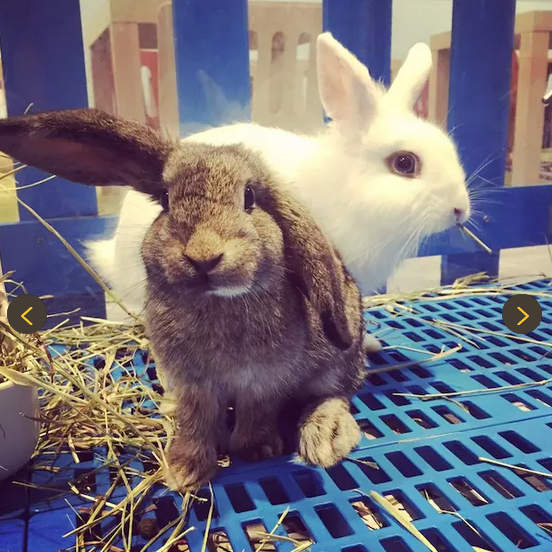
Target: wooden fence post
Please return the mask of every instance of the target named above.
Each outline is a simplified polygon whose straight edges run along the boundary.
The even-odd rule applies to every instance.
[[[477,172],[479,177],[471,183],[472,187],[495,187],[504,186],[512,57],[514,38],[515,0],[454,0],[453,9],[448,128],[458,145],[461,158],[468,177]],[[457,278],[483,270],[493,276],[498,275],[499,253],[490,255],[484,252],[472,253],[462,253],[443,257],[441,265],[441,282],[448,285]]]

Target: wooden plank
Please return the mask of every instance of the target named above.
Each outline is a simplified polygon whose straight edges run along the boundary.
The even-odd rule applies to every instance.
[[[203,0],[199,2],[191,2],[187,0],[173,0],[173,13],[180,123],[180,135],[186,135],[212,126],[250,119],[250,87],[247,0]]]
[[[552,11],[533,11],[531,12],[527,12],[520,14],[516,17],[515,28],[516,35],[528,32],[541,32],[552,31]]]
[[[429,84],[430,88],[429,93],[429,120],[443,128],[447,128],[448,99],[449,93],[450,67],[450,50],[444,49],[439,50],[432,50],[433,64]]]
[[[145,124],[145,114],[140,73],[138,23],[112,23],[111,28],[111,44],[113,59],[117,114],[126,118],[140,122]]]
[[[470,184],[472,188],[496,188],[504,186],[512,59],[514,39],[515,0],[454,0],[453,9],[451,58],[450,65],[449,111],[447,127],[457,143],[463,165],[468,176],[478,173],[479,177]],[[479,255],[462,268],[465,257],[443,257],[441,267],[441,280],[443,284],[451,283],[458,277],[473,273],[474,265],[493,276],[498,274],[498,256]],[[510,223],[504,218],[500,221],[505,225]]]
[[[111,18],[112,22],[127,23],[127,22],[140,23],[156,23],[158,19],[158,12],[162,5],[167,4],[167,0],[110,0],[111,14]]]
[[[316,38],[322,31],[322,6],[318,4],[297,3],[285,4],[278,2],[254,2],[249,4],[249,29],[255,39],[256,60],[251,63],[253,82],[252,106],[253,120],[257,123],[267,126],[273,126],[301,133],[315,132],[320,130],[323,123],[322,108],[318,93],[316,70]],[[298,51],[309,44],[308,57],[303,58]]]
[[[251,23],[253,32],[257,33],[256,28],[260,29],[257,35],[257,58],[254,75],[252,101],[252,113],[253,121],[266,126],[270,126],[271,112],[269,102],[270,102],[271,84],[272,48],[272,39],[273,35],[271,31],[265,27],[257,26],[257,19],[252,18]]]
[[[452,33],[449,31],[444,32],[432,35],[430,39],[430,46],[432,50],[445,50],[450,49],[451,45],[451,41]]]
[[[172,4],[166,3],[159,9],[157,30],[158,42],[158,61],[159,73],[158,77],[159,95],[159,115],[161,127],[173,137],[179,137],[177,85],[176,76],[175,48],[173,26]]]
[[[516,186],[536,183],[540,182],[540,171],[542,140],[542,131],[544,123],[544,106],[541,100],[546,89],[548,58],[549,32],[527,32],[522,34],[519,53],[519,75],[518,80],[514,142],[512,185]]]

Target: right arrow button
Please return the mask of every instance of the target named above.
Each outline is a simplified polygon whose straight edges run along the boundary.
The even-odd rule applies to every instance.
[[[517,324],[518,326],[522,324],[523,322],[529,318],[529,316],[524,310],[519,307],[517,307],[519,311],[520,310],[524,315],[524,318]]]
[[[540,305],[534,296],[527,294],[515,294],[505,302],[502,311],[502,319],[509,330],[517,334],[527,334],[537,329],[542,319],[542,310]]]

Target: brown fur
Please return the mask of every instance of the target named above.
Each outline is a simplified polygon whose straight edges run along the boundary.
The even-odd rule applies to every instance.
[[[142,192],[154,195],[159,189],[159,177],[173,145],[150,128],[135,122],[122,119],[95,109],[77,109],[20,116],[0,120],[0,150],[22,162],[75,182],[92,185],[130,185]]]
[[[157,219],[141,247],[148,275],[148,301],[146,307],[147,329],[169,389],[177,395],[176,418],[180,429],[169,451],[170,477],[175,487],[184,490],[203,484],[213,475],[219,436],[217,429],[225,425],[226,406],[233,404],[236,410],[236,425],[229,442],[231,452],[254,461],[282,453],[283,445],[278,429],[279,414],[288,400],[297,398],[309,411],[311,402],[319,406],[305,420],[300,436],[302,458],[309,462],[330,466],[341,459],[358,441],[361,435],[344,399],[337,400],[343,407],[330,409],[324,400],[336,396],[348,398],[359,384],[362,372],[360,302],[358,290],[305,211],[284,196],[256,157],[240,148],[197,147],[195,159],[188,150],[170,159],[165,174],[171,208]],[[293,273],[285,258],[294,259],[296,248],[303,248],[302,263],[319,257],[330,270],[342,293],[348,294],[340,308],[346,311],[354,344],[343,352],[324,335],[322,319],[295,283],[303,279],[299,265]],[[216,284],[252,286],[249,291],[236,297],[223,297],[197,292],[191,285],[196,274],[184,256],[193,252],[192,256],[209,258],[223,252],[226,256],[214,272]],[[243,188],[254,181],[258,206],[250,215],[242,207]]]
[[[178,428],[168,452],[170,469],[167,475],[174,487],[182,491],[199,488],[215,474],[217,448],[224,444],[227,406],[235,406],[236,425],[229,439],[230,452],[255,460],[280,454],[284,448],[278,422],[294,403],[302,416],[296,446],[305,461],[329,467],[349,453],[361,436],[349,409],[348,399],[361,383],[363,373],[361,305],[358,288],[308,213],[285,193],[256,156],[239,146],[218,147],[196,144],[172,144],[151,133],[138,136],[135,125],[101,114],[96,117],[70,111],[63,125],[64,114],[33,116],[32,125],[23,117],[3,128],[0,120],[0,148],[31,164],[47,170],[64,166],[64,177],[91,183],[131,183],[157,200],[168,193],[169,207],[155,220],[141,247],[147,275],[146,327],[167,392],[175,399],[175,415]],[[221,257],[207,279],[197,274],[193,263]],[[244,187],[253,188],[257,203],[250,213],[244,209]],[[112,163],[120,144],[125,176]],[[72,162],[63,165],[64,154]],[[103,148],[102,132],[108,134]],[[79,143],[79,155],[72,145]],[[31,139],[26,129],[33,128]]]

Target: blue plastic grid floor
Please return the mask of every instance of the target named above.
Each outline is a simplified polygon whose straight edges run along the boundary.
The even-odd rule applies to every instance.
[[[548,359],[549,348],[538,344],[552,339],[552,299],[538,298],[544,312],[539,329],[516,340],[503,324],[500,314],[507,295],[466,297],[452,300],[424,300],[408,304],[415,310],[399,316],[383,308],[371,309],[366,315],[369,329],[381,331],[387,345],[406,347],[371,356],[371,369],[428,358],[418,350],[433,353],[462,344],[462,349],[444,360],[369,376],[366,387],[353,399],[354,413],[365,435],[359,448],[345,462],[329,470],[306,468],[283,458],[256,464],[240,463],[222,471],[213,483],[215,506],[208,548],[211,552],[254,550],[247,537],[251,527],[271,530],[287,507],[290,511],[276,535],[307,535],[315,542],[312,551],[337,552],[422,552],[428,549],[364,494],[372,490],[400,502],[424,536],[441,552],[473,552],[474,547],[497,552],[524,549],[540,552],[551,552],[552,548],[552,478],[515,471],[478,460],[482,457],[552,475],[552,364]],[[82,503],[76,495],[52,498],[51,494],[6,484],[0,485],[0,552],[55,552],[73,547],[74,539],[62,537],[78,523],[74,509]],[[101,464],[102,450],[81,454],[82,463],[74,467],[68,454],[60,457],[57,465],[64,468],[54,477],[51,473],[36,471],[31,476],[35,483],[59,487]],[[147,516],[156,516],[159,527],[178,517],[181,497],[165,493],[160,486],[153,490],[150,501],[158,507]],[[196,528],[185,536],[191,552],[201,551],[210,502],[197,502],[191,509],[187,525]],[[109,470],[105,469],[81,482],[92,496],[104,493],[111,483]],[[469,334],[471,344],[433,325],[434,318],[480,330]],[[401,393],[421,395],[454,393],[473,390],[484,392],[428,401],[395,395]],[[516,287],[516,291],[551,292],[548,279]],[[281,541],[274,546],[283,552],[290,552],[295,545]],[[140,551],[146,540],[135,536],[132,551]],[[134,368],[148,374],[138,354]],[[122,487],[110,499],[115,502],[126,493]],[[161,548],[166,537],[148,548],[153,552]],[[114,523],[112,519],[100,528],[104,535]],[[439,513],[433,504],[460,515]],[[273,544],[262,547],[267,552],[275,549]],[[504,336],[490,335],[484,331],[501,332]],[[209,491],[204,489],[199,495],[209,498]],[[137,462],[138,469],[149,469]]]

